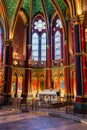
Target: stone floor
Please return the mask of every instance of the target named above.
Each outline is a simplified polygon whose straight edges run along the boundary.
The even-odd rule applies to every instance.
[[[0,109],[0,130],[80,130],[84,129],[82,130],[87,130],[87,125],[81,124],[83,123],[76,122],[73,120],[68,119],[64,118],[49,116],[48,113],[47,115],[45,110],[44,109],[44,113],[39,112],[42,110],[40,110],[37,114],[37,112],[33,110],[34,111],[31,111],[24,113],[19,110],[12,109],[8,107]]]

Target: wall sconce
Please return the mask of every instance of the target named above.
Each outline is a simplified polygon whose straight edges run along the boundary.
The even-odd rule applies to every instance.
[[[15,66],[18,65],[18,59],[13,59],[13,63]]]
[[[15,58],[16,59],[18,54],[16,53],[18,52],[14,52],[13,54],[13,58]]]
[[[15,52],[13,54],[13,63],[16,67],[17,66],[19,61],[18,54],[19,53]]]
[[[29,66],[30,65],[34,65],[35,63],[34,59],[33,59],[31,55],[29,60],[28,61]]]

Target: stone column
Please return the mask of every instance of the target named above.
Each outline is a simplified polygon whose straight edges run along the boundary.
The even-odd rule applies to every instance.
[[[76,89],[75,86],[75,82],[76,84],[75,79],[75,74],[74,76],[75,70],[75,69],[74,65],[72,69],[71,67],[71,74],[70,72],[71,80],[71,98],[74,98],[75,94],[74,96],[75,92],[74,94],[74,89]],[[71,57],[71,64],[74,64],[74,28],[72,24],[72,45],[71,52],[72,50],[71,55],[70,59]]]
[[[47,44],[47,55],[46,53],[47,57],[47,61],[46,66],[48,68],[46,72],[46,88],[49,89],[50,89],[51,85],[51,76],[50,63],[51,59],[50,50],[51,49],[49,44],[48,46]]]
[[[5,42],[5,57],[4,70],[4,93],[7,99],[11,98],[11,89],[12,75],[12,70],[13,56],[13,41],[9,39],[8,38]]]
[[[74,26],[74,40],[75,54],[75,64],[76,78],[76,91],[78,96],[82,97],[83,93],[83,85],[82,81],[83,83],[82,78],[81,65],[81,55],[79,55],[80,53],[80,45],[81,47],[80,43],[79,39],[80,41],[79,32],[79,23],[77,22]]]
[[[27,76],[28,78],[27,91],[28,96],[29,94],[32,90],[31,85],[31,73],[30,66],[31,68],[29,61],[31,54],[31,45],[28,45],[28,67]]]
[[[65,97],[67,101],[68,93],[68,68],[66,66],[68,65],[67,58],[68,57],[67,54],[67,48],[68,50],[67,45],[67,41],[65,41],[64,44],[64,67],[65,65],[64,72],[64,79],[65,91]]]
[[[31,53],[31,45],[29,43],[29,28],[27,24],[25,28],[26,30],[26,58],[25,69],[26,67],[25,72],[25,83],[24,90],[22,94],[23,97],[27,97],[30,91],[30,67],[29,60]]]
[[[87,103],[87,97],[85,97],[86,88],[85,90],[86,86],[87,87],[85,83],[87,82],[85,82],[86,80],[86,71],[85,73],[86,69],[86,63],[85,58],[86,58],[84,54],[85,54],[85,47],[84,36],[85,38],[84,33],[84,25],[82,20],[81,17],[79,17],[75,19],[74,26],[74,39],[75,55],[75,62],[76,78],[76,101],[74,105],[74,111],[80,113],[87,113],[87,106],[86,101]]]
[[[67,35],[67,40],[66,47],[67,51],[66,49],[66,55],[65,53],[66,57],[66,67],[67,65],[66,69],[68,77],[67,78],[67,83],[68,81],[67,86],[67,101],[70,101],[71,99],[71,90],[70,77],[70,57],[69,44],[69,30],[70,32],[69,28],[70,24],[69,25],[70,20],[68,16],[66,19],[66,21]]]
[[[82,16],[84,15],[80,16],[80,37],[81,41],[80,39],[81,47],[81,52],[82,54],[81,59],[82,71],[83,85],[83,94],[86,95],[87,93],[87,78],[86,65],[86,57],[85,52],[86,54],[85,41],[85,33],[84,20],[84,16]]]

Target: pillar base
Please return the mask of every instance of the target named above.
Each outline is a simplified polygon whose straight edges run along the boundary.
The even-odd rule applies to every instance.
[[[12,103],[12,95],[10,94],[4,94],[4,105],[11,105]]]
[[[22,93],[21,96],[21,97],[26,98],[27,98],[27,94],[26,93]]]
[[[87,97],[76,97],[76,102],[74,104],[74,112],[77,113],[83,114],[87,114]]]
[[[71,103],[72,99],[74,99],[74,95],[72,94],[67,94],[65,97],[65,99],[68,103],[70,101]]]
[[[28,94],[25,93],[21,95],[21,97],[26,98],[33,98],[33,94],[32,93]]]

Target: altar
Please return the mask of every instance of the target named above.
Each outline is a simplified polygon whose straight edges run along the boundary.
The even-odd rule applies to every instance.
[[[46,89],[43,91],[38,93],[38,98],[41,100],[43,100],[47,102],[60,102],[61,101],[60,96],[60,92],[58,90],[54,90]]]

